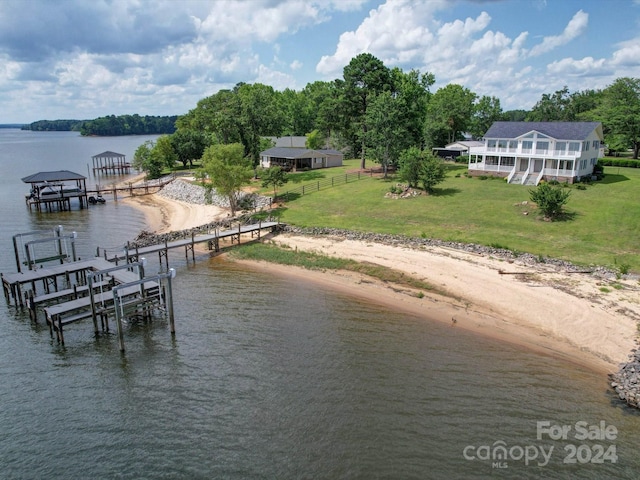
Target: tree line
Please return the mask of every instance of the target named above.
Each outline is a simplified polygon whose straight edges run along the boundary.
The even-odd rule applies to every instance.
[[[171,134],[176,131],[175,123],[178,116],[142,116],[135,114],[117,116],[113,115],[101,117],[91,120],[73,120],[69,119],[53,120],[41,120],[22,126],[22,130],[43,131],[78,131],[84,136],[111,136],[134,135]]]
[[[268,85],[240,83],[231,89],[224,89],[199,101],[193,109],[176,119],[176,132],[144,144],[135,153],[134,164],[152,176],[159,176],[165,167],[174,168],[177,161],[185,165],[202,160],[203,172],[216,187],[236,193],[240,185],[257,172],[260,152],[270,146],[267,136],[307,135],[307,148],[329,147],[341,150],[352,158],[360,158],[361,169],[369,159],[380,164],[385,176],[389,168],[397,168],[401,178],[411,185],[421,185],[428,192],[444,178],[441,162],[435,162],[430,150],[463,139],[466,133],[479,140],[494,121],[601,121],[609,150],[632,150],[636,159],[640,146],[640,79],[620,78],[605,89],[570,93],[567,87],[551,94],[544,94],[530,111],[520,110],[503,111],[497,97],[480,95],[458,84],[449,84],[432,93],[435,78],[433,74],[386,67],[382,61],[367,52],[354,57],[344,69],[342,79],[311,82],[300,91],[289,89],[277,91]],[[262,172],[268,180],[278,172]]]
[[[603,125],[606,143],[612,151],[633,150],[636,159],[640,146],[640,79],[620,78],[605,89],[570,92],[567,87],[551,94],[544,94],[531,110],[502,110],[499,98],[492,96],[481,96],[459,84],[451,84],[432,92],[436,77],[432,74],[387,67],[373,55],[364,53],[353,58],[344,69],[342,78],[331,81],[316,81],[297,91],[290,89],[278,91],[267,85],[241,83],[200,100],[194,109],[179,117],[176,124],[179,131],[191,130],[204,133],[215,143],[242,143],[245,155],[257,163],[261,138],[265,136],[312,135],[321,144],[346,151],[349,156],[360,158],[362,168],[368,157],[385,167],[396,166],[401,152],[411,147],[427,150],[463,139],[466,133],[479,140],[494,121],[600,121]]]

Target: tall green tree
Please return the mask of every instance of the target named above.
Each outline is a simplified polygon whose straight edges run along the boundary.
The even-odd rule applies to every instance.
[[[158,138],[152,151],[152,154],[157,156],[162,159],[162,163],[171,170],[175,168],[178,157],[174,149],[171,141],[171,137],[167,135],[163,135]]]
[[[314,122],[314,128],[304,133],[308,133],[316,129],[320,131],[329,144],[335,147],[337,140],[337,135],[341,128],[340,100],[342,88],[341,87],[342,81],[337,80],[332,82],[317,81],[309,84],[303,89],[303,94],[308,98],[311,103],[311,107],[315,113]]]
[[[397,103],[401,112],[401,119],[407,140],[406,145],[421,147],[424,145],[424,124],[427,106],[431,95],[430,88],[435,82],[435,76],[431,73],[422,74],[417,70],[413,69],[408,72],[404,72],[400,69],[396,67],[391,72],[393,88],[393,96]]]
[[[603,90],[602,103],[598,111],[598,115],[607,133],[626,143],[628,147],[633,149],[633,158],[638,159],[640,148],[640,79],[625,77],[618,79],[611,85]]]
[[[179,130],[189,130],[201,132],[209,135],[213,135],[217,143],[222,143],[226,144],[240,141],[240,126],[239,122],[241,107],[237,94],[233,90],[224,89],[211,96],[205,98],[198,101],[197,106],[186,114],[178,118],[176,124]]]
[[[386,179],[389,166],[397,164],[400,152],[406,148],[408,141],[408,127],[404,119],[399,100],[388,90],[377,95],[370,104],[366,114],[367,132],[366,144],[369,149],[369,155],[382,166],[385,179]]]
[[[193,167],[193,162],[199,160],[202,156],[206,147],[210,144],[209,136],[204,132],[196,130],[183,128],[178,130],[170,137],[172,146],[177,156],[177,161],[181,162],[186,169],[188,163],[191,168]]]
[[[300,136],[315,129],[315,120],[316,114],[312,99],[303,91],[298,92],[288,88],[283,91],[278,93],[279,97],[280,107],[284,115],[283,124],[283,129],[279,135],[287,135]]]
[[[306,135],[306,139],[305,144],[306,148],[316,150],[324,148],[325,142],[325,138],[319,130],[315,129]]]
[[[209,178],[211,187],[215,189],[217,193],[227,197],[231,211],[231,215],[234,217],[238,207],[238,202],[242,187],[249,184],[253,173],[251,164],[251,160],[244,155],[244,148],[242,144],[236,143],[234,144],[215,144],[207,147],[202,157],[202,168]]]
[[[473,114],[469,126],[469,133],[471,133],[474,138],[482,138],[486,132],[495,121],[501,120],[503,114],[500,104],[500,100],[496,97],[482,96],[479,101],[475,104]]]
[[[435,92],[431,98],[427,108],[426,126],[427,146],[432,147],[442,146],[441,142],[448,144],[460,139],[462,133],[468,130],[474,110],[474,105],[477,95],[468,89],[456,84],[449,84]]]
[[[164,159],[155,147],[155,142],[147,140],[135,150],[132,166],[137,169],[145,172],[149,178],[156,178],[160,177],[166,164]]]
[[[250,158],[255,168],[258,164],[261,147],[261,137],[266,136],[279,136],[283,130],[285,119],[274,90],[271,86],[255,83],[257,84],[240,84],[233,89],[239,99],[240,109],[239,115],[240,139],[244,147],[245,156]]]
[[[359,140],[359,147],[353,144],[354,154],[356,149],[360,150],[361,162],[360,168],[364,169],[366,160],[366,148],[367,128],[366,116],[369,105],[376,95],[386,90],[391,90],[391,77],[389,69],[376,57],[368,53],[362,53],[353,58],[343,70],[342,99],[343,125],[352,124],[358,133],[353,138]]]

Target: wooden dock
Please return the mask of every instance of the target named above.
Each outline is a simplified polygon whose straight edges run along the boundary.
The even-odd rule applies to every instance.
[[[248,234],[253,238],[260,238],[263,230],[275,231],[282,225],[277,221],[269,221],[263,222],[261,221],[256,224],[244,225],[238,224],[237,227],[224,230],[216,229],[212,232],[198,235],[192,234],[191,237],[172,241],[166,241],[162,244],[140,247],[128,244],[125,248],[123,253],[118,253],[110,254],[104,249],[101,255],[99,248],[96,255],[103,257],[107,261],[117,263],[124,261],[128,263],[137,261],[141,258],[153,254],[158,254],[160,264],[164,263],[168,269],[168,252],[173,249],[184,248],[186,260],[189,261],[189,253],[191,253],[192,260],[195,261],[195,252],[194,247],[199,244],[206,244],[208,249],[216,252],[220,251],[220,242],[229,239],[231,244],[240,243],[241,236]]]
[[[103,332],[109,332],[109,318],[114,319],[118,328],[120,347],[124,351],[124,340],[122,332],[122,320],[128,317],[150,318],[152,311],[160,310],[168,314],[173,335],[175,333],[171,281],[176,272],[168,267],[168,251],[184,247],[187,263],[190,255],[195,263],[195,245],[206,244],[209,250],[221,251],[221,242],[228,240],[232,244],[240,244],[243,234],[259,239],[264,229],[273,231],[281,227],[278,221],[260,221],[255,224],[241,225],[223,230],[218,228],[211,232],[159,244],[141,247],[128,245],[124,252],[109,255],[106,250],[89,260],[68,262],[68,256],[58,255],[54,257],[38,258],[31,255],[29,248],[34,242],[58,243],[65,239],[61,234],[61,227],[50,237],[24,242],[23,238],[44,232],[30,232],[14,236],[14,250],[19,271],[22,264],[19,243],[24,248],[29,270],[0,275],[7,304],[28,309],[31,320],[37,324],[39,311],[43,311],[52,339],[55,334],[59,343],[64,344],[64,326],[92,318],[95,335],[99,334],[99,323]],[[162,268],[163,260],[167,270],[153,276],[146,276],[144,272],[145,256],[157,253]],[[62,263],[55,265],[47,265],[54,261]]]

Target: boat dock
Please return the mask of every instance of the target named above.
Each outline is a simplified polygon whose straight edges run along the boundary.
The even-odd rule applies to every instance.
[[[124,261],[128,263],[137,261],[143,257],[157,253],[161,266],[163,262],[168,269],[168,252],[173,249],[184,248],[185,256],[188,262],[190,253],[193,261],[195,261],[195,245],[206,244],[208,249],[219,253],[221,241],[230,240],[231,246],[235,243],[239,244],[242,235],[248,234],[253,238],[259,239],[263,230],[277,231],[281,224],[277,221],[261,221],[255,224],[242,225],[224,230],[217,228],[210,233],[197,235],[192,233],[191,237],[149,246],[139,247],[135,245],[127,244],[123,253],[108,253],[107,249],[102,251],[98,248],[97,255],[102,257],[107,261],[117,263]]]
[[[98,248],[96,257],[88,260],[76,260],[73,244],[77,234],[63,235],[61,226],[51,231],[36,231],[15,235],[13,239],[18,273],[0,274],[7,303],[21,309],[27,308],[31,319],[34,323],[38,322],[39,312],[43,312],[52,337],[56,336],[59,343],[64,344],[64,329],[67,325],[92,318],[95,336],[109,331],[109,318],[113,319],[117,325],[121,351],[125,351],[122,323],[125,318],[134,318],[150,319],[153,311],[160,311],[168,315],[171,327],[171,334],[175,334],[171,281],[176,272],[168,267],[168,254],[170,250],[184,248],[187,263],[191,252],[191,258],[195,263],[195,246],[202,244],[217,252],[221,250],[221,242],[229,241],[230,245],[239,244],[243,235],[259,239],[264,229],[273,231],[281,227],[278,221],[260,221],[256,224],[240,225],[223,230],[217,228],[211,232],[186,238],[143,247],[127,245],[123,252],[112,254]],[[146,255],[156,254],[160,260],[161,273],[151,276],[145,275]],[[54,254],[41,248],[37,250],[35,246],[46,246],[54,249]],[[66,243],[71,243],[72,255],[64,254],[68,251]]]

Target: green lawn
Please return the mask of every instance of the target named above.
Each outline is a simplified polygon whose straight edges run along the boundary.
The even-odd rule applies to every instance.
[[[384,197],[395,179],[370,178],[302,196],[286,204],[282,211],[281,220],[289,224],[308,227],[316,226],[436,238],[445,240],[498,246],[532,254],[560,258],[584,265],[594,264],[640,272],[640,169],[605,167],[605,180],[587,186],[585,191],[573,187],[566,209],[569,218],[563,221],[549,222],[542,220],[529,200],[529,187],[506,184],[505,180],[469,178],[465,177],[466,165],[450,165],[446,181],[438,186],[435,194],[395,200]],[[350,160],[340,173],[337,169],[327,169],[320,172],[326,179],[355,167],[358,161]],[[281,191],[300,183],[291,181]]]

